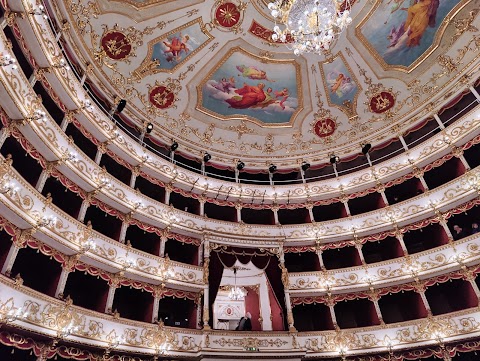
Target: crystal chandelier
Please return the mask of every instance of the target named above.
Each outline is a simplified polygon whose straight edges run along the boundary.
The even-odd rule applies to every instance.
[[[228,295],[229,299],[235,301],[242,300],[244,299],[246,295],[242,288],[237,287],[237,268],[235,267],[233,268],[234,274],[234,286],[230,288],[230,291]]]
[[[350,14],[350,0],[276,0],[267,5],[275,21],[274,32],[271,40],[283,42],[297,56],[304,53],[311,53],[322,54],[330,49],[341,33],[352,21]],[[283,30],[278,24],[283,25]]]

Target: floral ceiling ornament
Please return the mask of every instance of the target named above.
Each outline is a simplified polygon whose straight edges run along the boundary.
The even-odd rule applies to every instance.
[[[273,29],[272,39],[286,44],[287,48],[293,51],[296,56],[305,53],[313,53],[323,55],[328,54],[330,48],[334,46],[341,34],[352,21],[350,14],[350,0],[345,0],[276,0],[269,3],[268,7],[276,23]],[[282,30],[278,24],[283,25]]]
[[[236,34],[240,33],[244,30],[239,26],[241,26],[246,8],[247,8],[247,3],[245,2],[233,0],[217,0],[214,5],[212,9],[212,22],[208,25],[212,28],[218,28],[219,30],[232,32]]]

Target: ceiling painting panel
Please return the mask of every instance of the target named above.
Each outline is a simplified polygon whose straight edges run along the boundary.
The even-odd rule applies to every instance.
[[[302,103],[298,64],[292,61],[275,61],[257,57],[238,48],[228,53],[203,81],[199,89],[199,110],[215,115],[224,120],[233,119],[244,119],[253,121],[262,125],[283,125],[291,123],[301,108]]]
[[[163,72],[173,73],[179,67],[186,62],[210,42],[213,38],[205,28],[200,17],[186,24],[148,42],[148,52],[146,57],[140,66],[133,73],[136,77],[140,79],[148,75]]]
[[[339,53],[331,60],[320,64],[320,67],[322,78],[326,92],[328,103],[345,111],[350,115],[354,115],[357,99],[361,88],[353,73],[343,57],[342,53]]]
[[[438,44],[441,37],[452,16],[466,3],[465,1],[445,0],[382,0],[377,6],[367,17],[363,24],[359,26],[360,30],[359,34],[367,44],[370,50],[384,68],[395,68],[409,71],[415,68]]]

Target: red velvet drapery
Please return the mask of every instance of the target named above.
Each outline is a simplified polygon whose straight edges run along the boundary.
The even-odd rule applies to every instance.
[[[238,258],[239,263],[246,264],[251,261],[258,269],[265,269],[267,280],[270,284],[281,312],[278,312],[280,321],[279,322],[283,327],[278,326],[278,330],[285,330],[285,321],[283,317],[286,313],[283,285],[281,281],[281,271],[279,267],[278,259],[276,255],[272,255],[257,249],[245,249],[233,247],[227,247],[212,251],[210,258],[209,271],[209,312],[210,326],[213,327],[213,305],[215,301],[222,278],[224,267],[232,268]]]

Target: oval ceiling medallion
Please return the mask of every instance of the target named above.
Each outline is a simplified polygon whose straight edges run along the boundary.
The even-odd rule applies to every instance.
[[[166,87],[162,85],[152,88],[149,94],[149,101],[156,107],[160,109],[165,109],[171,107],[175,101],[175,93],[170,90]]]
[[[103,50],[108,57],[114,60],[120,60],[125,58],[130,55],[132,50],[132,46],[126,35],[119,31],[112,30],[104,34],[101,40],[101,45]]]
[[[317,136],[322,138],[325,137],[332,135],[335,131],[337,126],[336,122],[330,118],[325,118],[323,119],[317,120],[314,124],[313,128],[314,132]]]
[[[217,6],[214,13],[215,22],[220,26],[226,28],[231,28],[239,23],[241,17],[241,13],[236,4],[230,2],[226,2]]]
[[[371,97],[369,101],[369,105],[370,111],[378,114],[383,113],[391,109],[395,104],[395,93],[388,91],[382,91],[375,94]]]

